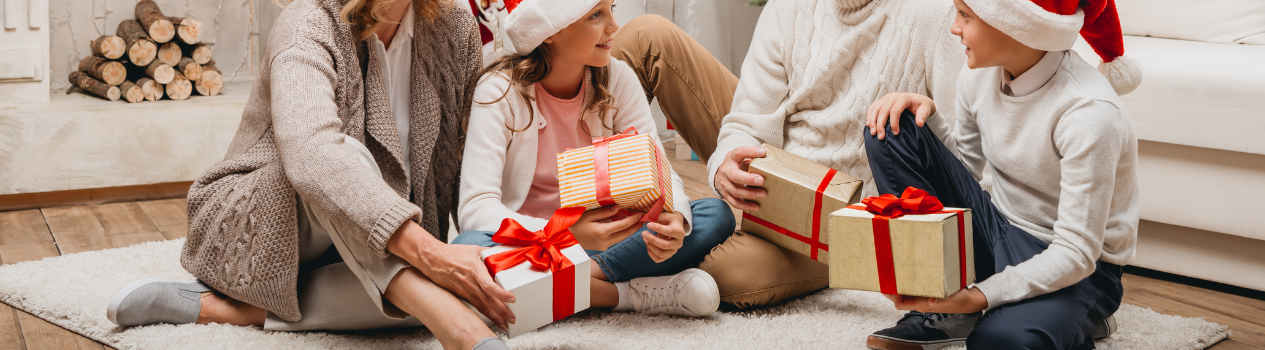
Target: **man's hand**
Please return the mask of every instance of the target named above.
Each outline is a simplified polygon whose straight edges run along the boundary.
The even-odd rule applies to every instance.
[[[957,292],[944,299],[884,294],[888,299],[892,301],[898,310],[910,310],[928,313],[972,313],[984,310],[988,307],[987,297],[976,288],[969,288]]]
[[[893,92],[884,96],[870,106],[867,112],[867,125],[870,129],[870,135],[876,135],[881,141],[886,135],[885,126],[890,122],[893,135],[899,135],[900,131],[899,126],[900,116],[904,110],[909,109],[915,114],[917,126],[923,127],[928,117],[936,112],[934,101],[923,95],[908,93],[897,93]]]
[[[766,190],[754,187],[763,185],[764,179],[760,176],[747,171],[752,158],[764,157],[766,152],[763,148],[746,146],[737,148],[725,155],[722,163],[717,170],[715,177],[715,187],[723,199],[730,205],[741,210],[751,212],[759,209],[759,204],[748,200],[765,198]]]
[[[586,211],[576,223],[572,225],[569,229],[583,248],[587,250],[603,251],[633,234],[639,227],[635,226],[641,216],[631,215],[618,220],[602,222],[616,215],[619,211],[618,205],[600,208]]]
[[[506,304],[516,302],[513,294],[496,284],[481,259],[480,253],[487,248],[473,245],[446,244],[438,241],[413,221],[409,220],[396,231],[388,242],[388,250],[403,259],[423,273],[431,281],[469,303],[499,327],[507,330],[507,323],[516,323],[516,317]]]
[[[684,230],[684,216],[678,212],[661,214],[658,221],[645,224],[647,228],[658,235],[647,232],[642,233],[643,238],[646,242],[648,253],[654,262],[659,263],[665,261],[671,257],[682,247],[684,238],[686,233]]]

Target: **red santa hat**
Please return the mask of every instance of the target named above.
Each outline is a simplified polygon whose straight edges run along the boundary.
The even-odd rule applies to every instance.
[[[1142,74],[1140,65],[1134,60],[1124,56],[1121,28],[1114,0],[963,0],[980,19],[1027,46],[1043,51],[1059,51],[1071,49],[1079,33],[1102,59],[1097,69],[1106,76],[1117,93],[1123,95],[1133,91],[1141,82]]]

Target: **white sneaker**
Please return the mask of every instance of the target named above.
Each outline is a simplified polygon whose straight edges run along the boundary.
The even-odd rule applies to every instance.
[[[671,276],[633,278],[629,283],[630,298],[634,311],[650,314],[665,314],[682,316],[703,317],[710,315],[718,309],[720,302],[720,298],[717,284],[709,274],[697,268],[692,268]]]

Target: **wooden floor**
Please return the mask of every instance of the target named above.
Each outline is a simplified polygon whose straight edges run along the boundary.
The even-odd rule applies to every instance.
[[[128,246],[137,243],[181,238],[187,236],[186,202],[183,198],[163,200],[49,208],[0,212],[0,263],[7,264],[72,253]],[[1229,326],[1233,333],[1230,338],[1213,346],[1216,350],[1265,349],[1265,300],[1258,299],[1134,274],[1125,274],[1123,281],[1125,288],[1125,302],[1153,309],[1161,313],[1192,317],[1200,317]],[[0,303],[0,350],[19,349],[104,349],[108,347]],[[706,182],[707,177],[702,162],[673,161],[675,169],[685,181],[689,197],[696,199],[714,196]]]

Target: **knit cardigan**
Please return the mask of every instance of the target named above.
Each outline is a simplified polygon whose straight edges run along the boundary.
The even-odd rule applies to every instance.
[[[864,195],[871,196],[876,194],[864,148],[865,115],[870,104],[892,91],[927,95],[937,102],[938,113],[927,124],[953,151],[954,145],[948,136],[955,119],[954,101],[957,75],[965,62],[964,47],[950,31],[955,11],[951,0],[770,0],[760,16],[730,111],[720,128],[717,148],[708,163],[709,184],[714,185],[716,171],[729,152],[740,146],[759,146],[766,143],[865,180]]]
[[[445,242],[449,217],[456,207],[462,140],[478,69],[482,66],[480,41],[474,19],[464,7],[454,6],[433,21],[416,20],[411,73],[410,148],[412,168],[406,173],[398,130],[388,101],[380,65],[384,59],[357,37],[358,30],[339,18],[345,0],[299,0],[289,4],[276,21],[261,72],[253,86],[238,130],[223,161],[213,166],[192,185],[188,197],[190,231],[180,261],[189,272],[221,293],[267,310],[288,321],[301,320],[296,290],[299,267],[296,197],[329,216],[337,229],[386,258],[386,241],[407,220],[413,220]],[[379,177],[361,163],[344,134],[366,145],[383,173]]]
[[[463,230],[496,231],[504,218],[513,218],[529,230],[541,230],[549,218],[535,218],[518,213],[531,187],[537,158],[539,129],[545,126],[545,118],[538,115],[533,119],[527,109],[530,102],[533,111],[538,114],[540,110],[535,101],[526,101],[515,91],[504,92],[511,87],[509,80],[501,73],[490,73],[480,80],[474,96],[475,103],[471,109],[468,142],[465,151],[460,192],[461,201],[459,213]],[[633,70],[624,62],[612,59],[609,65],[609,89],[617,109],[601,120],[595,111],[585,111],[582,115],[591,135],[598,137],[610,136],[629,127],[635,127],[639,133],[648,134],[659,144],[656,125],[651,115],[647,98]],[[688,196],[685,192],[682,179],[672,171],[673,208],[685,216],[686,234],[690,232],[691,215]],[[584,105],[593,98],[594,90],[593,84],[586,84]],[[530,97],[535,95],[535,86],[527,86]],[[512,132],[506,125],[519,129],[526,128],[523,132]],[[498,100],[503,94],[505,98],[495,103],[486,103]],[[584,79],[592,79],[587,72]]]

